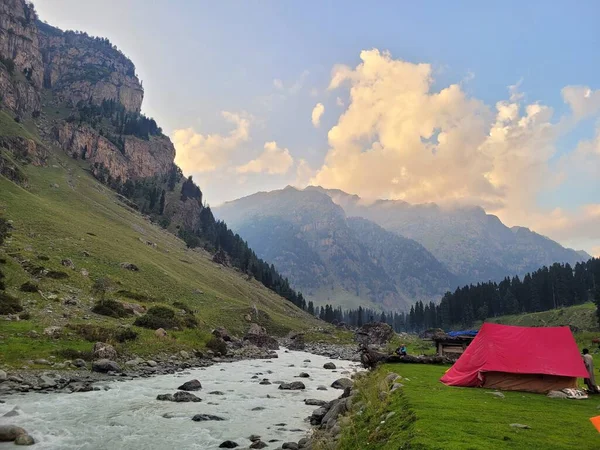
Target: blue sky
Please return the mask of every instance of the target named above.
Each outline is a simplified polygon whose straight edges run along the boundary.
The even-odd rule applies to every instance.
[[[600,60],[596,57],[600,39],[597,23],[600,5],[594,1],[566,2],[377,2],[263,1],[257,2],[176,0],[157,2],[138,0],[35,0],[41,19],[64,29],[76,29],[107,37],[134,61],[145,88],[144,112],[156,118],[177,145],[181,165],[199,181],[208,201],[215,204],[255,192],[311,182],[342,188],[367,198],[392,197],[410,201],[463,202],[479,203],[509,224],[529,226],[566,244],[600,255],[600,212],[595,209],[600,203],[600,147],[595,146],[600,98],[593,95],[600,87]],[[448,114],[441,102],[425,111],[416,107],[412,119],[388,113],[396,108],[412,112],[406,90],[394,90],[405,83],[426,99],[452,85],[458,85],[461,95],[485,105],[485,111],[452,96],[452,124],[464,115],[474,120],[489,113],[486,124],[472,124],[454,131],[464,137],[489,132],[498,121],[496,103],[502,101],[518,105],[519,115],[504,123],[507,143],[484,144],[484,136],[463,155],[455,147],[446,154],[465,159],[456,168],[474,163],[468,171],[451,180],[436,159],[422,160],[418,149],[406,150],[415,136],[400,133],[390,138],[388,130],[431,121],[436,130],[454,126],[446,121]],[[528,137],[517,125],[527,114],[527,106],[537,104],[553,109],[553,116],[539,115],[549,126],[527,125]],[[586,86],[592,94],[573,90],[574,104],[585,97],[587,112],[577,116],[560,91],[567,86]],[[352,71],[335,89],[328,89],[340,63]],[[390,57],[372,56],[368,63],[361,59],[361,50],[389,51]],[[317,128],[311,121],[311,112],[318,102],[325,108]],[[377,117],[370,128],[354,133],[361,118]],[[383,111],[373,102],[360,102],[364,97],[379,98],[380,93],[387,103]],[[341,135],[334,143],[328,133],[335,125]],[[421,92],[421,76],[431,80],[427,92]],[[508,86],[517,84],[519,93],[509,100]],[[428,76],[416,70],[416,64],[429,64]],[[378,68],[376,78],[357,66]],[[375,92],[377,79],[388,91]],[[514,174],[507,166],[512,157],[516,159]],[[349,149],[360,143],[362,156]],[[551,138],[544,134],[550,125],[555,126]],[[397,169],[397,177],[386,170],[390,165]],[[506,155],[501,162],[489,152]],[[380,171],[376,179],[368,171]],[[415,65],[400,67],[399,61]],[[429,178],[424,167],[432,167]],[[460,178],[471,180],[460,185]]]

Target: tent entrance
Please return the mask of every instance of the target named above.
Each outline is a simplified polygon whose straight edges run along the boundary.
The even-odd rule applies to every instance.
[[[577,378],[553,375],[535,374],[522,374],[502,372],[482,372],[483,380],[482,387],[491,389],[523,391],[539,393],[546,393],[552,390],[561,390],[565,388],[577,388]]]

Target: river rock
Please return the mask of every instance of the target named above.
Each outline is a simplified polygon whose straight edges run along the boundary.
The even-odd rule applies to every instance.
[[[86,368],[87,364],[85,360],[81,359],[76,359],[73,363],[74,366],[78,368]]]
[[[317,390],[322,391],[326,391],[327,389],[327,387],[322,385],[321,385],[317,387]]]
[[[192,420],[197,422],[206,421],[224,421],[225,419],[221,417],[215,415],[207,414],[198,414],[194,416],[193,415]]]
[[[0,383],[6,381],[8,377],[7,373],[5,371],[1,370],[0,371]]]
[[[268,379],[264,379],[258,383],[261,385],[270,385],[272,384]]]
[[[304,384],[304,383],[297,381],[296,382],[288,383],[284,383],[280,384],[278,389],[283,390],[303,390],[306,388]]]
[[[147,366],[151,367],[155,367],[159,364],[157,362],[152,360],[147,360],[149,361],[146,361]]]
[[[326,363],[325,363],[323,367],[325,369],[331,370],[335,370],[336,369],[336,365],[334,363],[330,362]]]
[[[310,421],[311,425],[320,425],[323,419],[327,413],[328,412],[328,408],[324,406],[313,411],[310,417]]]
[[[188,392],[181,391],[177,391],[173,396],[173,401],[178,402],[201,402],[201,399],[196,396],[195,395]]]
[[[257,347],[265,349],[274,350],[279,350],[279,345],[278,341],[274,338],[265,334],[248,334],[244,337],[244,341],[249,343]]]
[[[93,359],[102,359],[117,360],[117,353],[113,346],[109,344],[100,342],[95,342],[93,349]]]
[[[313,399],[305,399],[304,402],[306,405],[313,406],[322,406],[327,404],[329,402],[323,401],[325,400]]]
[[[346,411],[346,403],[345,399],[336,399],[331,402],[331,406],[325,415],[322,419],[322,423],[327,424],[331,419],[335,420],[338,416]]]
[[[225,441],[219,445],[219,448],[227,448],[229,449],[238,447],[238,444],[232,441],[228,440],[226,441]]]
[[[265,335],[267,334],[265,328],[258,325],[259,324],[253,323],[252,323],[247,333],[247,335],[252,334],[261,335]]]
[[[9,417],[14,417],[19,415],[19,411],[18,413],[19,408],[16,405],[12,410],[3,415],[2,417],[6,418]]]
[[[293,442],[287,442],[282,445],[282,449],[295,450],[299,450],[299,446],[297,443]]]
[[[22,434],[18,436],[17,437],[14,442],[15,445],[24,446],[28,446],[33,445],[35,444],[35,440],[30,435],[26,434]]]
[[[18,436],[27,434],[24,429],[13,425],[0,425],[0,442],[7,442],[14,441]]]
[[[311,376],[308,374],[309,373],[303,372],[299,374],[298,377],[303,378],[308,378]]]
[[[288,346],[290,350],[302,351],[305,350],[306,345],[305,342],[304,338],[304,334],[300,333],[296,334],[295,334],[290,337],[290,342]]]
[[[351,388],[353,385],[353,381],[347,378],[340,378],[332,383],[331,387],[337,389],[341,389],[343,390],[347,388]]]
[[[212,333],[215,337],[219,338],[226,342],[230,342],[232,339],[229,333],[226,328],[222,327],[217,327],[219,328],[214,329]]]
[[[203,388],[200,382],[196,379],[186,382],[177,388],[182,391],[197,391]]]
[[[250,446],[251,449],[262,449],[268,446],[267,445],[267,444],[260,440],[256,440],[258,441],[253,441],[251,445]]]
[[[92,363],[92,371],[101,373],[114,372],[120,372],[121,370],[118,364],[114,361],[106,359],[100,359]]]
[[[219,391],[212,391],[208,393],[211,395],[226,395],[223,392]]]

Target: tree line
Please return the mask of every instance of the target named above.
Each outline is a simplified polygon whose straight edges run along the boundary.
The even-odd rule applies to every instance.
[[[476,322],[504,315],[538,312],[581,304],[592,300],[596,303],[598,320],[600,324],[600,259],[593,258],[585,262],[577,263],[574,268],[569,264],[556,263],[525,275],[522,279],[517,276],[507,277],[499,283],[491,281],[458,287],[454,292],[447,292],[437,305],[432,302],[426,303],[419,301],[411,307],[409,312],[382,312],[360,307],[354,310],[344,310],[327,305],[316,309],[315,314],[322,319],[331,323],[342,323],[352,326],[360,326],[366,322],[381,321],[389,324],[397,331],[418,332],[426,329],[435,328],[451,329],[456,328],[470,328]]]

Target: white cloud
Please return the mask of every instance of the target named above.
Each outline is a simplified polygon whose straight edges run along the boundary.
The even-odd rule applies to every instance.
[[[340,107],[344,107],[345,105],[345,104],[341,97],[338,96],[336,99],[336,105]]]
[[[280,79],[273,79],[273,85],[276,90],[285,92],[285,93],[290,95],[294,95],[301,91],[304,86],[307,78],[310,74],[309,70],[304,70],[298,77],[298,78],[292,81],[289,85],[285,83]]]
[[[224,119],[236,126],[228,135],[214,134],[208,134],[204,135],[196,132],[193,128],[175,130],[172,135],[172,140],[176,149],[175,163],[186,173],[194,173],[211,172],[225,165],[229,160],[230,153],[241,144],[249,140],[249,132],[251,117],[244,113],[239,114],[223,111],[222,115]]]
[[[466,94],[459,83],[433,91],[432,67],[428,64],[415,64],[393,58],[389,53],[374,50],[360,52],[361,63],[353,68],[343,65],[336,65],[331,72],[330,91],[347,85],[350,95],[346,109],[328,133],[329,150],[324,162],[310,183],[358,194],[367,199],[382,198],[402,199],[414,203],[435,202],[443,204],[461,203],[477,204],[498,215],[509,224],[532,225],[556,238],[567,234],[543,225],[551,216],[537,207],[537,195],[564,182],[566,175],[550,166],[556,152],[556,141],[569,129],[565,125],[600,111],[600,93],[577,87],[563,88],[563,96],[574,112],[571,117],[554,120],[552,108],[536,103],[527,104],[519,90],[520,82],[509,87],[508,100],[500,101],[493,108]],[[599,142],[584,143],[576,154],[587,161],[600,147]],[[588,216],[596,218],[587,211],[568,218],[570,224],[581,230],[586,229]],[[597,175],[599,165],[594,166]]]
[[[564,101],[569,105],[573,112],[575,118],[584,118],[595,114],[600,111],[600,90],[592,91],[588,86],[566,86],[561,91]]]
[[[256,159],[252,160],[247,163],[236,168],[236,172],[241,173],[265,173],[273,175],[276,174],[286,174],[293,164],[293,159],[287,148],[282,149],[278,147],[276,142],[267,142],[264,146],[264,150]]]
[[[316,172],[314,169],[312,169],[307,161],[303,159],[299,159],[297,163],[296,170],[296,179],[293,185],[299,188],[303,188],[307,186],[312,178],[313,178]]]
[[[325,111],[325,106],[321,103],[317,103],[315,107],[313,108],[311,117],[312,119],[312,124],[316,127],[318,128],[320,126],[320,122],[321,118]]]
[[[274,87],[278,90],[283,90],[284,88],[282,80],[278,79],[274,79],[273,82]]]

